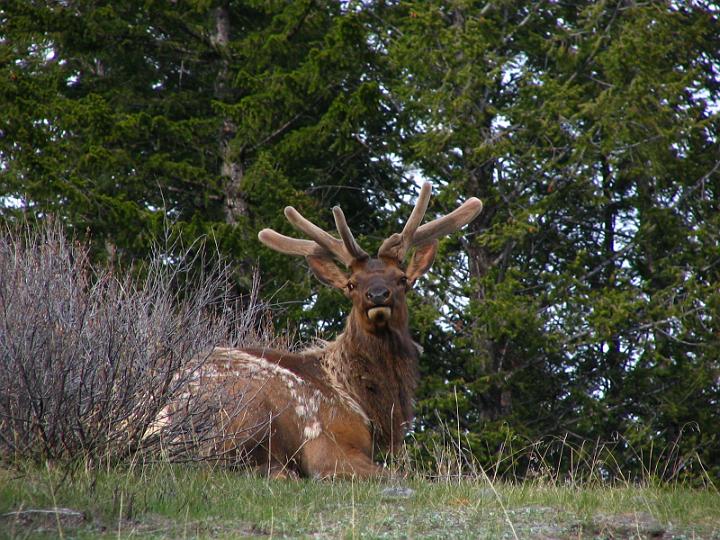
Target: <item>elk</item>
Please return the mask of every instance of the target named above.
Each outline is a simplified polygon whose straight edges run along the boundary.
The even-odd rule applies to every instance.
[[[424,183],[415,206],[401,233],[396,233],[384,240],[375,258],[368,255],[356,241],[339,206],[332,209],[340,239],[313,224],[292,207],[285,207],[285,217],[309,239],[290,238],[268,228],[259,232],[260,242],[280,253],[304,257],[318,280],[339,290],[353,302],[344,330],[335,340],[297,352],[255,348],[214,348],[194,384],[195,390],[216,401],[216,430],[223,433],[212,445],[212,452],[251,464],[272,477],[305,476],[318,478],[386,476],[386,470],[372,460],[377,451],[397,452],[413,419],[414,396],[418,380],[419,347],[413,342],[409,331],[406,295],[418,278],[427,272],[435,257],[439,238],[451,234],[473,220],[483,208],[480,199],[471,198],[449,214],[421,226],[431,193],[431,184]],[[346,271],[337,266],[335,260],[345,265]],[[408,265],[404,258],[412,252]]]

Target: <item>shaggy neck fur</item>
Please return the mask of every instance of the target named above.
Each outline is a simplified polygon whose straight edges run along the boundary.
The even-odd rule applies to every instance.
[[[350,315],[345,330],[334,342],[328,344],[321,359],[322,367],[334,386],[357,402],[373,427],[375,441],[379,449],[395,451],[399,449],[407,429],[414,416],[413,408],[415,392],[418,382],[418,350],[411,338],[406,325],[402,330],[386,329],[377,333],[369,333],[362,329],[356,318]]]

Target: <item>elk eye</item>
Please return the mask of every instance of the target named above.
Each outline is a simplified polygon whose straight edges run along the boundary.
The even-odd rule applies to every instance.
[[[353,291],[355,288],[355,284],[351,282],[349,282],[348,281],[347,286],[348,291]]]
[[[399,285],[406,287],[408,283],[408,279],[406,276],[402,276],[399,280]]]

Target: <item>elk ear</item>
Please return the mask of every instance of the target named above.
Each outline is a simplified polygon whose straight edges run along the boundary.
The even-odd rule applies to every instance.
[[[320,256],[310,255],[305,257],[314,275],[323,283],[339,289],[344,289],[347,284],[349,277],[329,258]]]
[[[421,246],[417,247],[406,272],[409,285],[412,286],[416,280],[428,271],[434,260],[438,247],[438,240],[433,240],[433,241]]]

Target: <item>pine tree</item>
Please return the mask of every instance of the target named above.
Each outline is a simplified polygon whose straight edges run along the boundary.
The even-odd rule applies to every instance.
[[[295,235],[281,213],[288,203],[331,231],[330,207],[339,203],[368,250],[401,224],[418,180],[431,179],[437,191],[428,213],[443,214],[469,195],[483,198],[486,210],[468,230],[443,242],[434,272],[412,300],[413,327],[425,350],[418,433],[428,433],[459,412],[460,428],[479,456],[487,457],[513,438],[615,441],[617,463],[631,473],[641,473],[641,456],[658,447],[684,465],[669,474],[695,474],[688,460],[697,453],[715,475],[720,468],[719,393],[720,149],[718,145],[720,74],[718,14],[705,4],[612,2],[378,2],[374,3],[159,0],[116,2],[47,2],[8,0],[0,8],[0,200],[3,221],[57,215],[77,237],[93,241],[93,256],[126,264],[143,258],[165,228],[191,242],[203,236],[237,264],[238,290],[249,288],[252,268],[259,264],[266,296],[279,305],[278,320],[306,334],[337,330],[344,309],[333,292],[316,285],[290,261],[258,246],[255,233],[264,226]]]
[[[624,466],[640,467],[632,455],[654,444],[683,453],[700,451],[707,457],[718,450],[717,418],[712,405],[718,396],[712,373],[717,373],[714,292],[717,288],[717,245],[718,119],[712,108],[718,103],[717,15],[702,6],[636,5],[628,2],[559,4],[508,2],[487,4],[405,3],[390,12],[393,21],[384,38],[396,74],[392,88],[404,121],[398,153],[425,175],[445,185],[445,198],[479,195],[487,207],[463,242],[464,256],[439,269],[433,291],[447,305],[444,325],[425,323],[433,354],[425,406],[444,410],[440,417],[460,411],[462,425],[480,453],[494,450],[512,434],[528,438],[577,436],[582,440],[624,440],[617,446]]]
[[[2,7],[3,62],[0,98],[10,111],[2,120],[0,193],[23,201],[20,209],[5,208],[5,214],[60,215],[77,236],[91,238],[96,258],[114,258],[126,263],[143,257],[166,228],[190,241],[208,235],[223,255],[237,262],[239,288],[249,287],[251,270],[259,262],[269,291],[279,290],[276,301],[306,299],[311,282],[291,264],[260,248],[256,232],[265,225],[289,232],[281,210],[291,203],[317,222],[331,227],[330,206],[341,203],[354,229],[364,234],[378,227],[380,212],[393,197],[399,173],[383,148],[389,120],[375,65],[376,52],[366,38],[365,15],[334,2],[213,2],[156,0],[149,2],[9,2]],[[321,293],[319,315],[335,321],[341,308],[326,301]],[[287,316],[300,316],[300,309],[292,308]]]

